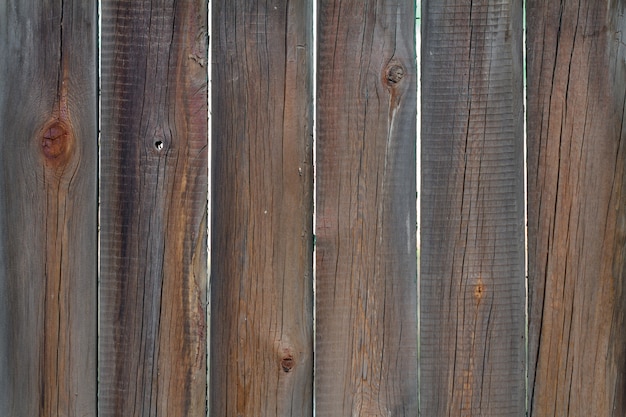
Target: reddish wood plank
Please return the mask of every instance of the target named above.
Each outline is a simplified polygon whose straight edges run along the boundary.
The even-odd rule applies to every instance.
[[[626,180],[626,134],[624,130],[626,86],[626,19],[623,2],[583,0],[575,3],[529,1],[528,6],[528,159],[529,291],[529,400],[531,416],[626,416],[626,286]]]
[[[200,0],[168,1],[163,2],[104,0],[102,6],[101,204],[101,256],[99,372],[100,416],[201,416],[206,411],[206,391],[207,187],[207,67],[206,3]]]
[[[213,3],[212,133],[213,143],[212,205],[210,394],[211,416],[312,416],[312,93],[311,89],[312,27],[311,2],[297,1],[252,2],[244,0],[220,0]]]
[[[359,1],[321,0],[318,7],[318,102],[316,264],[316,408],[318,416],[417,416],[416,240],[415,125],[416,109],[415,4],[401,0]]]
[[[428,1],[423,2],[422,25],[422,147],[420,341],[420,411],[425,416],[523,416],[525,412],[525,296],[524,247],[522,43],[522,2],[518,0],[452,1]]]
[[[22,1],[0,3],[0,190],[0,416],[83,416],[96,414],[96,361],[97,205],[96,12],[94,2],[55,2]]]

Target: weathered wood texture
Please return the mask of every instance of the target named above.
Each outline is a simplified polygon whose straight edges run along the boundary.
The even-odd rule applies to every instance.
[[[213,156],[212,197],[210,407],[213,416],[312,416],[312,92],[311,88],[312,28],[311,1],[252,2],[245,0],[220,0],[213,2],[212,134]]]
[[[529,391],[532,416],[626,416],[626,286],[626,191],[624,111],[626,96],[626,19],[623,1],[542,2],[534,0],[528,3],[528,171],[529,285]]]
[[[96,363],[97,209],[96,186],[97,171],[96,44],[96,4],[88,2],[45,2],[33,1],[0,1],[0,175],[0,416],[73,416],[94,415],[96,410]]]
[[[421,413],[425,416],[522,416],[525,412],[525,302],[522,55],[522,4],[520,0],[444,1],[426,0],[422,10],[422,156],[420,337]]]
[[[206,402],[207,208],[207,63],[206,2],[199,0],[167,1],[163,2],[107,0],[102,2],[101,163],[101,246],[99,374],[99,416],[199,416],[205,414]]]
[[[317,141],[316,306],[316,408],[318,416],[417,416],[416,196],[415,171],[416,129],[415,3],[411,1],[396,0],[374,1],[341,1],[321,0],[319,4]]]

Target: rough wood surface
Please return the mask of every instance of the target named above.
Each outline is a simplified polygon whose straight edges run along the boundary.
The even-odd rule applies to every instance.
[[[45,2],[33,1],[0,1],[0,175],[0,416],[93,416],[96,412],[96,364],[97,206],[96,185],[97,171],[96,46],[96,5],[92,2]]]
[[[99,416],[204,416],[206,407],[207,201],[207,59],[206,2],[199,0],[167,1],[163,2],[107,0],[102,2],[101,163],[101,245],[99,373]]]
[[[312,92],[311,88],[312,28],[311,2],[297,1],[251,2],[247,0],[220,0],[213,3],[212,134],[213,157],[212,197],[210,406],[212,416],[312,416],[312,405]]]
[[[626,283],[626,147],[625,115],[626,85],[626,26],[625,5],[623,1],[540,2],[535,0],[528,3],[528,178],[529,272],[529,401],[531,416],[626,416]]]
[[[415,3],[400,0],[356,1],[323,0],[319,2],[317,142],[316,303],[316,408],[318,416],[417,416],[416,198],[415,121],[416,114]]]
[[[525,311],[522,74],[522,3],[518,0],[444,1],[426,0],[422,10],[422,153],[420,339],[421,343],[420,374],[421,413],[425,416],[523,416],[525,412]]]

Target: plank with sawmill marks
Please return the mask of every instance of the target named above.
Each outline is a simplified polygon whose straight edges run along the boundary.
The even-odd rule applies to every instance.
[[[99,388],[99,411],[101,416],[144,416],[148,415],[191,416],[204,415],[206,409],[207,301],[207,143],[206,2],[197,0],[156,2],[146,0],[129,2],[104,0],[102,4],[101,157],[100,197],[101,201]]]
[[[321,0],[318,7],[318,55],[316,241],[316,413],[320,416],[417,416],[417,407],[416,168],[416,106],[415,7],[413,3],[399,0],[368,2]]]
[[[0,3],[0,162],[0,416],[92,416],[96,414],[97,250],[97,131],[96,3],[92,2],[46,2],[29,0]]]
[[[464,416],[519,417],[525,414],[525,356],[524,163],[522,57],[522,2],[518,0],[490,0],[479,2],[426,0],[422,4],[422,148],[420,304],[420,409],[424,416]]]
[[[623,2],[587,1],[575,3],[529,2],[527,6],[528,20],[528,132],[529,368],[528,394],[529,414],[534,417],[553,416],[626,416],[626,195],[626,136],[625,125],[626,67],[626,16]]]
[[[312,50],[312,3],[301,1],[252,2],[245,0],[220,0],[213,3],[212,99],[213,175],[212,179],[211,344],[210,394],[211,416],[311,416],[313,411],[312,290]]]

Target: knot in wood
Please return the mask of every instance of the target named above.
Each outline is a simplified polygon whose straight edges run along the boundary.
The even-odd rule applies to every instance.
[[[294,367],[295,366],[295,362],[293,356],[289,354],[288,354],[282,358],[281,362],[281,366],[282,370],[286,373],[290,372]]]
[[[48,126],[44,129],[41,141],[41,145],[42,151],[45,157],[50,160],[56,160],[67,153],[69,141],[69,135],[68,130],[64,124],[57,121]]]
[[[485,286],[482,280],[483,279],[480,279],[474,288],[474,296],[479,304],[483,297],[486,290]]]
[[[393,86],[400,82],[403,78],[405,74],[404,68],[400,65],[394,64],[388,67],[386,71],[386,81],[389,86]]]

